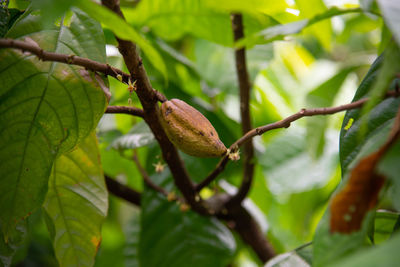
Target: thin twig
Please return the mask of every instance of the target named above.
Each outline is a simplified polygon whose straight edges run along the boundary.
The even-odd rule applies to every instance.
[[[89,70],[103,73],[106,75],[111,76],[117,79],[121,79],[125,83],[129,83],[130,75],[120,70],[109,65],[85,58],[74,55],[61,54],[52,52],[44,51],[37,43],[30,39],[30,41],[22,41],[11,39],[0,39],[0,48],[13,48],[18,49],[23,51],[27,51],[37,56],[40,60],[45,61],[51,61],[63,63],[72,65],[76,65],[81,66]],[[120,75],[120,77],[117,76]]]
[[[114,114],[129,114],[135,116],[137,116],[143,118],[144,114],[143,110],[139,108],[127,106],[108,106],[105,112],[105,113]]]
[[[70,55],[51,52],[45,51],[35,42],[31,39],[26,40],[28,41],[23,41],[11,39],[0,39],[0,48],[12,48],[20,50],[24,52],[26,51],[31,53],[37,56],[39,60],[46,61],[51,61],[63,63],[71,65],[75,65],[83,67],[88,70],[105,74],[105,75],[113,77],[126,84],[133,80],[130,75],[117,68],[113,67],[108,64],[98,62],[90,59],[77,56],[72,54]],[[165,102],[167,100],[165,96],[160,92],[154,89],[153,89],[156,99],[161,102]]]
[[[134,149],[133,156],[133,160],[142,176],[145,183],[145,184],[156,191],[160,192],[162,194],[167,197],[169,194],[165,189],[153,183],[149,176],[147,172],[143,167],[140,162],[137,156],[137,153]]]
[[[140,206],[141,202],[141,193],[138,192],[124,185],[107,175],[104,175],[108,191],[112,193],[112,194],[121,198],[137,206]]]
[[[303,117],[306,117],[320,115],[328,115],[344,111],[358,108],[365,104],[370,98],[364,98],[357,101],[351,103],[338,106],[334,107],[330,107],[307,109],[302,109],[298,112],[288,117],[276,122],[255,128],[249,131],[230,146],[229,150],[235,150],[256,136],[261,135],[273,129],[286,128],[290,127],[291,123]],[[228,156],[224,156],[217,165],[216,167],[203,181],[196,185],[196,190],[199,191],[206,186],[212,182],[224,169],[229,160],[228,161]],[[393,97],[399,97],[400,93],[395,91],[391,91],[386,93],[386,98]]]
[[[235,50],[235,54],[236,70],[238,78],[240,95],[240,110],[241,116],[242,134],[246,133],[252,129],[251,123],[250,106],[250,90],[251,88],[246,63],[245,47]],[[254,155],[254,149],[252,139],[244,145],[243,154],[244,161],[243,162],[243,175],[242,182],[236,194],[228,201],[229,205],[239,205],[246,196],[250,190],[254,174],[254,163],[253,159]],[[232,20],[232,26],[235,42],[244,37],[243,23],[241,14],[234,14],[231,16]]]

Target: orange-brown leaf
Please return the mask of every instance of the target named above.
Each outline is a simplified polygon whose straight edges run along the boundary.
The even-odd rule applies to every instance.
[[[359,230],[361,227],[363,219],[369,210],[375,207],[379,193],[384,181],[384,177],[375,172],[375,168],[377,164],[382,156],[382,152],[380,149],[379,151],[368,156],[362,159],[358,164],[351,172],[350,177],[345,187],[337,194],[333,197],[330,207],[331,211],[330,228],[331,232],[350,233]]]

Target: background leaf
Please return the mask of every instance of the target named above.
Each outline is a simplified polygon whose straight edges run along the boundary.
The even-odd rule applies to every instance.
[[[105,25],[113,31],[115,35],[122,39],[131,41],[138,45],[148,57],[152,65],[167,79],[167,72],[166,67],[159,53],[149,44],[147,40],[142,37],[138,32],[119,16],[110,10],[103,6],[99,5],[94,2],[88,0],[75,2],[75,5],[95,19]]]
[[[313,90],[308,94],[306,99],[307,107],[311,108],[322,107],[327,107],[332,106],[335,97],[348,75],[350,73],[355,70],[356,67],[348,67],[340,71],[334,76]],[[309,150],[311,154],[314,158],[318,158],[323,152],[324,147],[325,143],[325,132],[329,118],[325,116],[314,116],[316,117],[307,118],[307,142]]]
[[[140,264],[144,266],[202,266],[226,266],[230,261],[235,251],[236,247],[235,241],[229,230],[220,222],[214,218],[205,217],[191,211],[186,212],[182,212],[176,202],[168,202],[162,195],[147,188],[142,196],[141,208],[142,206],[141,231],[139,253]],[[152,176],[153,180],[165,187],[172,181],[168,177],[169,171],[165,170],[162,174]]]
[[[385,243],[378,246],[372,247],[359,252],[353,255],[351,255],[332,264],[326,265],[327,266],[348,267],[361,266],[365,267],[384,266],[397,266],[400,259],[400,255],[398,252],[398,248],[400,245],[400,234],[396,234],[393,238],[389,240]]]
[[[140,235],[140,212],[136,212],[129,221],[126,231],[126,245],[124,249],[125,261],[126,266],[133,267],[139,267],[139,257]]]
[[[107,214],[108,202],[108,196],[100,163],[97,145],[97,140],[94,134],[92,134],[73,151],[60,156],[54,163],[51,176],[49,182],[49,188],[44,205],[44,208],[50,219],[48,223],[51,230],[56,255],[59,262],[60,266],[92,266],[94,263],[94,258],[101,241],[100,229],[103,221]]]
[[[3,141],[0,154],[1,165],[0,184],[0,221],[3,232],[6,238],[18,220],[27,216],[43,202],[47,189],[47,183],[51,168],[56,156],[71,149],[87,136],[96,126],[106,106],[106,101],[103,91],[89,73],[83,69],[68,65],[52,62],[41,62],[34,56],[9,49],[1,49],[0,57],[0,136]],[[70,27],[52,28],[45,31],[41,28],[40,16],[31,14],[25,13],[9,32],[7,37],[14,38],[22,38],[48,51],[82,56],[97,59],[104,58],[104,40],[98,24],[96,25],[89,19],[83,20],[84,14],[80,12],[76,12],[72,19]]]
[[[155,143],[155,139],[149,127],[143,122],[139,122],[126,134],[122,136],[117,138],[112,142],[111,146],[116,149],[131,149],[149,145]]]
[[[225,8],[217,10],[209,6],[209,2],[198,0],[171,0],[167,1],[154,0],[141,1],[135,9],[124,9],[128,22],[138,27],[147,26],[158,36],[168,41],[177,40],[187,34],[227,46],[232,46],[233,42],[233,35],[231,29],[230,15]],[[259,14],[255,16],[252,14],[245,14],[244,19],[245,31],[245,35],[258,31],[267,26],[276,24],[276,21],[268,16]],[[222,2],[220,7],[224,7]]]
[[[360,9],[347,9],[342,10],[334,7],[314,16],[293,22],[278,25],[274,25],[256,33],[248,35],[244,38],[240,40],[236,43],[236,47],[251,47],[257,44],[265,44],[271,42],[275,40],[279,40],[288,35],[295,34],[301,32],[305,28],[319,22],[330,18],[339,15],[354,12],[360,12]],[[328,47],[327,40],[330,36],[327,37],[323,35],[319,34],[320,38],[323,38],[322,41]],[[327,25],[325,28],[329,28]]]
[[[383,17],[387,25],[390,29],[391,30],[396,41],[399,46],[400,44],[400,30],[399,26],[400,22],[400,19],[398,15],[400,11],[400,4],[398,1],[386,0],[377,0],[377,2],[382,12]]]

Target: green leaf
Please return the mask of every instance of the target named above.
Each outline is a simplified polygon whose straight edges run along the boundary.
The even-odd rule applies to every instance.
[[[129,221],[125,232],[126,240],[126,244],[124,249],[125,261],[126,266],[133,267],[139,267],[139,247],[140,241],[139,243],[140,233],[140,212],[136,212]]]
[[[384,58],[378,75],[370,91],[370,99],[366,105],[362,109],[363,114],[368,113],[383,97],[385,93],[388,89],[390,85],[397,76],[400,71],[400,50],[398,46],[392,41],[388,46],[384,53]],[[364,134],[366,124],[367,116],[364,119],[360,135]]]
[[[373,243],[375,244],[379,244],[385,241],[391,237],[395,228],[396,222],[400,219],[400,215],[397,213],[379,210],[378,210],[375,215],[373,234]]]
[[[379,147],[386,139],[389,128],[397,112],[398,106],[400,102],[399,98],[389,98],[384,100],[377,105],[367,114],[363,114],[361,109],[350,110],[346,112],[343,122],[340,137],[340,161],[342,169],[343,178],[347,172],[350,165],[355,162],[363,155],[366,155]],[[375,61],[358,88],[354,98],[353,102],[367,96],[376,85],[377,81],[383,74],[379,74],[383,71],[382,66],[384,64],[384,57],[380,56]],[[360,133],[364,119],[366,122],[366,129],[364,137],[360,139]],[[395,86],[396,81],[393,81],[390,86],[389,90],[393,90]],[[352,121],[350,128],[346,127],[350,120]],[[385,128],[387,132],[382,132]]]
[[[315,36],[322,45],[329,51],[331,47],[331,41],[333,32],[332,30],[331,21],[323,20],[316,24],[309,27],[306,31],[310,33]],[[326,7],[322,0],[296,0],[297,5],[300,10],[300,16],[304,18],[310,18],[315,16],[319,14],[323,14],[328,11]]]
[[[382,12],[383,17],[387,25],[393,34],[394,38],[396,41],[399,46],[400,44],[400,28],[399,26],[400,22],[400,18],[398,15],[400,12],[400,3],[399,1],[387,0],[377,0],[379,6]]]
[[[219,266],[226,266],[231,260],[236,248],[235,240],[229,230],[220,222],[214,218],[202,216],[192,211],[184,212],[180,211],[179,205],[175,202],[168,202],[162,195],[147,188],[142,196],[141,208],[142,206],[141,231],[139,253],[140,265],[149,267],[156,266],[174,267],[187,266]],[[166,170],[160,175],[152,175],[153,181],[162,181],[161,185],[167,188],[165,184],[172,181]]]
[[[10,232],[17,222],[27,216],[43,202],[47,189],[48,180],[53,162],[58,155],[70,150],[85,138],[96,126],[106,106],[106,98],[96,79],[84,69],[60,63],[40,61],[34,56],[9,49],[1,49],[0,54],[0,135],[2,142],[0,156],[1,165],[0,178],[0,219],[1,229],[6,239]],[[104,43],[99,42],[101,33],[89,29],[92,25],[89,20],[78,27],[75,21],[83,17],[84,13],[76,13],[71,20],[71,27],[52,28],[45,30],[41,27],[39,15],[24,14],[9,32],[7,37],[14,38],[23,38],[33,44],[37,44],[46,51],[90,57],[103,51],[104,59]]]
[[[326,266],[330,263],[337,261],[342,258],[353,253],[361,248],[366,242],[367,231],[373,219],[373,212],[369,212],[364,220],[361,230],[350,234],[331,233],[329,220],[330,216],[328,209],[324,216],[321,220],[316,231],[313,242],[313,266],[319,267]]]
[[[331,106],[334,100],[336,95],[349,74],[358,67],[348,67],[343,69],[331,78],[326,81],[313,90],[307,95],[306,102],[306,106],[310,108],[323,107],[327,107]],[[307,142],[307,146],[313,158],[318,158],[323,152],[325,144],[325,131],[327,127],[328,122],[328,118],[325,116],[314,116],[306,119],[307,125],[307,134],[306,138]]]
[[[385,175],[389,179],[390,185],[387,195],[392,202],[393,207],[394,206],[396,210],[400,210],[400,175],[399,177],[400,169],[400,164],[397,163],[400,162],[400,142],[398,141],[388,152],[387,154],[379,164],[378,167],[379,172]]]
[[[203,39],[227,46],[232,46],[233,42],[233,36],[231,28],[230,16],[226,9],[222,11],[223,3],[218,10],[209,6],[209,3],[201,0],[172,0],[168,1],[156,0],[148,0],[146,1],[141,1],[135,9],[125,9],[124,12],[128,22],[139,27],[148,27],[153,30],[156,35],[166,40],[172,41],[180,38],[187,34]],[[273,25],[277,23],[274,19],[265,15],[244,14],[244,23],[245,35],[258,31],[267,26]]]
[[[265,178],[268,181],[269,189],[275,194],[282,197],[288,194],[306,191],[314,187],[319,187],[327,183],[328,180],[335,171],[337,164],[337,149],[334,148],[338,141],[331,137],[327,140],[331,143],[319,160],[313,160],[307,152],[307,145],[304,139],[304,129],[297,127],[292,127],[283,134],[273,140],[265,147],[265,151],[259,158],[259,163],[263,166]],[[275,152],[280,150],[280,154]],[[295,173],[295,179],[293,178]]]
[[[323,20],[332,18],[332,17],[344,14],[356,12],[361,12],[361,9],[357,8],[351,9],[340,9],[333,7],[324,12],[313,17],[309,19],[305,19],[285,24],[268,27],[261,31],[250,35],[242,39],[235,43],[235,47],[240,48],[245,46],[247,47],[251,47],[257,44],[263,44],[271,42],[275,40],[279,40],[287,35],[294,34],[301,32],[303,29]]]
[[[102,23],[113,31],[115,35],[122,39],[131,41],[137,44],[143,51],[149,59],[152,65],[167,79],[167,70],[163,60],[158,51],[153,48],[150,43],[139,34],[136,30],[120,17],[105,7],[97,4],[89,0],[75,2],[75,5],[85,12],[98,21]]]
[[[155,138],[147,124],[143,122],[139,122],[141,123],[136,124],[128,133],[122,136],[117,138],[112,142],[111,146],[116,149],[120,150],[121,149],[131,149],[146,146],[155,143]]]
[[[4,6],[0,4],[0,37],[3,37],[11,27],[15,21],[19,16],[23,14],[23,12],[17,9],[4,7]]]
[[[292,126],[265,145],[265,151],[258,158],[262,172],[256,172],[255,183],[251,194],[253,200],[267,216],[271,233],[282,248],[281,251],[286,251],[311,240],[316,226],[321,217],[331,193],[337,185],[339,179],[337,157],[337,138],[333,138],[330,133],[327,140],[330,144],[318,160],[313,160],[307,151],[305,136],[305,130]]]
[[[40,10],[47,16],[42,16],[41,19],[45,25],[48,25],[52,23],[57,19],[63,15],[77,0],[60,0],[56,1],[50,0],[35,0],[31,2],[34,9]]]
[[[94,258],[101,240],[101,225],[107,213],[108,205],[108,193],[105,185],[104,178],[100,163],[96,137],[93,133],[74,150],[59,157],[54,163],[49,183],[49,188],[44,205],[44,208],[50,219],[50,229],[54,229],[53,242],[56,255],[59,262],[60,266],[92,266],[94,263]]]
[[[231,11],[240,12],[253,13],[258,12],[266,14],[271,15],[284,12],[288,5],[285,1],[276,1],[254,0],[249,0],[245,1],[237,0],[221,0],[217,1],[209,0],[205,0],[206,5],[216,10],[225,11]]]
[[[360,266],[364,267],[387,266],[398,266],[400,259],[400,253],[398,253],[398,249],[400,245],[400,234],[396,234],[393,238],[386,242],[381,245],[372,247],[361,251],[338,261],[333,264],[325,265],[331,267],[351,267]]]

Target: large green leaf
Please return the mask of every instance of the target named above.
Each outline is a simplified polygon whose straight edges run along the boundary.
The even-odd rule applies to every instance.
[[[224,225],[214,218],[205,217],[191,211],[185,212],[180,211],[179,205],[175,202],[169,202],[157,192],[147,188],[142,196],[141,208],[142,206],[141,231],[139,253],[140,264],[147,267],[158,266],[172,266],[176,267],[185,266],[226,266],[230,261],[235,251],[236,247],[235,241],[231,233]],[[153,175],[152,178],[157,182],[163,181],[162,185],[166,188],[166,183],[172,181],[168,177],[169,172],[165,170],[161,175]]]
[[[19,220],[27,216],[36,208],[42,204],[47,190],[48,179],[53,162],[58,155],[71,149],[86,137],[96,126],[106,106],[106,98],[97,80],[85,70],[74,66],[51,62],[40,62],[36,56],[9,49],[2,49],[0,53],[0,135],[2,142],[0,156],[0,208],[1,212],[0,217],[1,228],[6,238]],[[19,20],[9,32],[7,37],[25,40],[38,45],[46,51],[77,55],[92,58],[100,61],[105,59],[104,39],[99,25],[88,18],[82,12],[76,11],[71,19],[70,27],[66,27],[43,29],[40,22],[40,16],[26,13]]]
[[[108,196],[100,163],[99,154],[96,137],[93,133],[74,150],[59,157],[54,163],[49,183],[49,188],[44,205],[44,208],[49,217],[48,224],[53,240],[55,252],[60,266],[92,266],[94,263],[94,258],[101,240],[100,229],[103,221],[107,213],[108,203]]]
[[[233,36],[231,28],[230,16],[227,11],[216,10],[208,5],[205,1],[199,0],[171,0],[169,1],[155,0],[140,1],[136,9],[125,9],[124,12],[128,21],[129,22],[139,27],[148,26],[160,37],[167,40],[176,40],[187,34],[224,45],[229,46],[233,45]],[[276,24],[276,21],[269,17],[264,15],[244,15],[245,35],[258,31],[267,26]]]
[[[383,14],[383,17],[387,25],[390,29],[398,45],[400,45],[400,28],[399,26],[400,22],[400,18],[398,15],[400,11],[400,3],[399,1],[387,0],[377,0],[378,3],[381,10]]]
[[[120,17],[105,7],[97,4],[89,0],[83,1],[78,1],[74,4],[82,10],[86,12],[95,19],[102,23],[113,31],[115,35],[122,39],[131,41],[137,44],[143,51],[147,56],[152,65],[167,79],[167,70],[165,64],[157,50],[155,50],[147,40],[139,34],[136,30]]]
[[[306,106],[310,108],[323,107],[327,107],[331,106],[334,100],[336,95],[350,72],[354,71],[355,67],[348,67],[343,69],[331,78],[317,87],[308,94],[306,100]],[[329,119],[325,116],[314,116],[316,117],[307,118],[307,140],[308,148],[313,158],[317,158],[323,153],[325,142],[325,132],[327,125]]]

